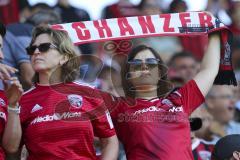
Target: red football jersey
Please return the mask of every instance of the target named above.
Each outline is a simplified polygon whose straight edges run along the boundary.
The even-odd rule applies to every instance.
[[[156,98],[151,100],[137,99],[135,101],[121,98],[117,101],[118,105],[111,113],[118,137],[124,146],[128,160],[192,160],[193,158],[191,147],[190,128],[188,117],[200,104],[204,102],[204,98],[194,80],[192,80],[178,90],[173,92],[165,98]]]
[[[4,92],[0,90],[0,134],[1,138],[3,136],[3,132],[5,127],[5,125],[7,118],[7,112],[6,114],[7,106],[7,99],[4,94]],[[4,151],[2,147],[0,147],[0,160],[4,160],[5,159],[5,155]]]
[[[211,153],[212,153],[214,149],[214,145],[212,144],[207,144],[202,141],[201,140],[196,138],[193,143],[192,146],[192,150],[194,158],[194,160],[210,160],[211,158]]]
[[[102,110],[100,115],[98,114],[96,109],[104,103],[102,98],[98,94],[97,90],[88,86],[84,86],[78,83],[69,83],[65,84],[60,84],[48,86],[37,85],[23,95],[20,101],[21,108],[21,112],[20,116],[23,130],[23,141],[29,153],[28,160],[66,159],[71,160],[92,160],[97,159],[95,150],[93,144],[94,135],[101,138],[106,138],[115,135],[115,131],[112,124],[110,115],[107,110]]]

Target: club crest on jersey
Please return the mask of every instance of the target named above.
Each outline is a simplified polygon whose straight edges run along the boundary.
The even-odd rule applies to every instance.
[[[207,160],[211,158],[211,152],[207,151],[199,151],[199,156],[202,158],[200,159]]]
[[[72,107],[80,109],[78,108],[81,108],[83,101],[83,100],[82,96],[73,94],[69,95],[68,96],[68,100],[70,103]]]
[[[0,99],[0,106],[6,106],[6,105],[5,101],[1,98]]]

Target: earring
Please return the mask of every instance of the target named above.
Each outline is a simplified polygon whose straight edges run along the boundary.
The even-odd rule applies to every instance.
[[[60,60],[59,63],[60,67],[61,66],[63,65],[63,61]]]

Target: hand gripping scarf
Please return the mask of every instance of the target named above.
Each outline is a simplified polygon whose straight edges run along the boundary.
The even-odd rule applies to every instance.
[[[219,72],[213,84],[220,84],[237,85],[236,79],[233,70],[231,60],[231,54],[232,34],[228,28],[216,18],[207,12],[184,12],[182,13],[166,14],[143,16],[129,17],[106,19],[91,21],[78,22],[52,25],[52,28],[59,30],[63,30],[67,32],[74,44],[80,44],[112,40],[127,39],[147,37],[160,36],[195,36],[207,34],[210,34],[214,32],[218,32],[221,36],[221,54],[220,67]]]

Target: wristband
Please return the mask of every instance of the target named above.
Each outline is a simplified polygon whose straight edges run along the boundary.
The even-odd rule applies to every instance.
[[[17,102],[17,105],[16,106],[18,107],[14,108],[10,106],[8,106],[8,110],[7,108],[9,114],[9,112],[10,112],[18,114],[20,114],[20,108],[21,108]]]

